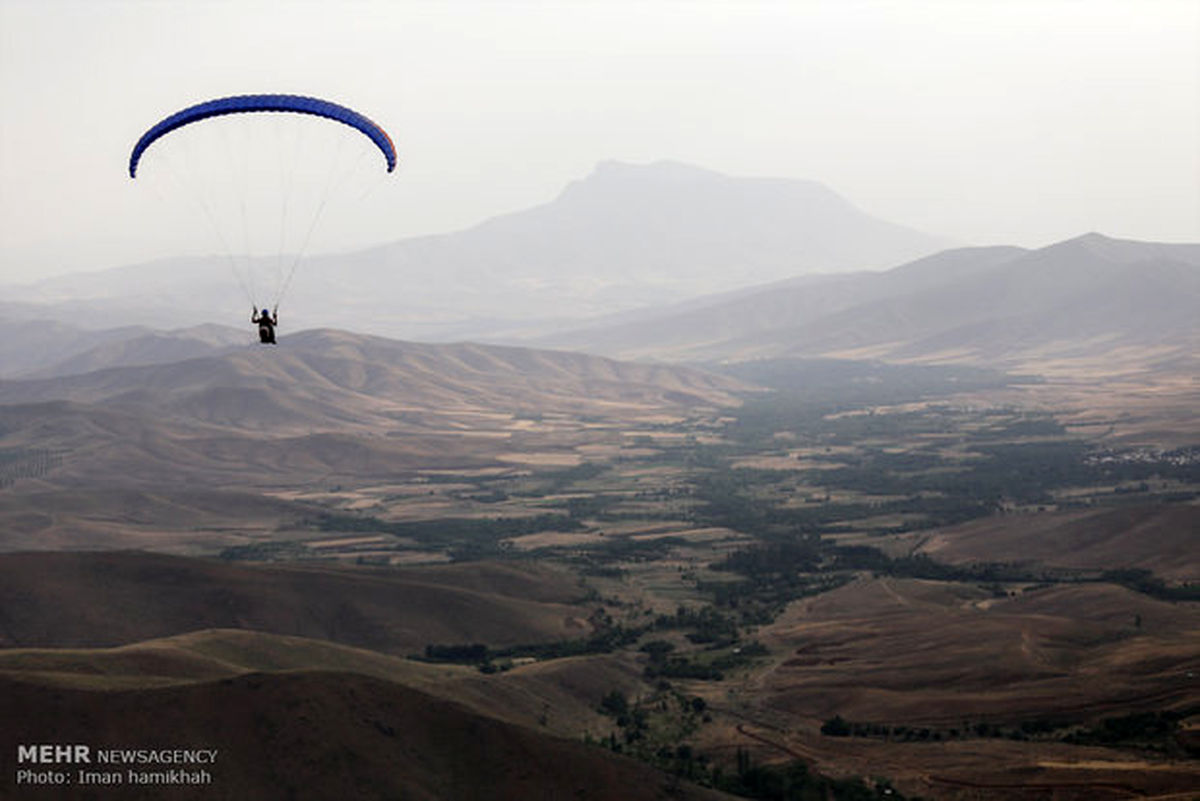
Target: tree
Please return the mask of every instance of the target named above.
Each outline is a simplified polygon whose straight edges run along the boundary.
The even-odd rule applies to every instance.
[[[825,722],[821,728],[821,733],[828,736],[845,737],[851,735],[851,728],[847,722],[839,715],[835,715],[835,717]]]

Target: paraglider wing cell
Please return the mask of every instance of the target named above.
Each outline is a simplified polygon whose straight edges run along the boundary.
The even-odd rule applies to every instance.
[[[312,97],[282,94],[260,94],[229,97],[207,101],[184,109],[160,121],[143,134],[134,147],[129,162],[129,177],[135,178],[140,159],[148,147],[159,138],[183,126],[213,117],[231,114],[259,112],[287,112],[314,115],[341,122],[362,132],[377,146],[386,159],[388,172],[394,171],[397,159],[395,148],[388,134],[379,126],[361,114],[338,104]]]

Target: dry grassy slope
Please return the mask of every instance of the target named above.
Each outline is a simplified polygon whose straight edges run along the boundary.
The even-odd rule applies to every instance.
[[[278,527],[317,513],[315,507],[245,492],[193,489],[183,486],[156,490],[113,487],[104,490],[88,489],[66,490],[30,486],[23,492],[0,492],[0,551],[102,549],[144,549],[183,553],[245,543],[247,535],[266,535]]]
[[[426,663],[320,640],[233,629],[210,629],[111,648],[81,649],[0,649],[0,672],[10,678],[39,684],[97,690],[106,690],[195,683],[245,674],[305,670],[337,671],[373,676],[408,686],[427,690],[452,683],[455,679],[479,677],[488,679],[472,667]]]
[[[161,365],[109,369],[83,375],[24,382],[0,382],[0,404],[36,403],[51,400],[117,404],[126,408],[153,410],[156,417],[258,430],[360,426],[375,427],[392,422],[397,412],[414,409],[525,409],[579,412],[620,409],[626,412],[663,407],[733,403],[742,385],[734,380],[684,368],[626,363],[581,354],[465,344],[447,345],[416,344],[333,331],[310,331],[282,339],[279,348],[249,348],[218,356]]]
[[[94,747],[217,748],[220,752],[210,787],[172,789],[171,798],[238,799],[343,798],[368,799],[527,799],[532,798],[627,799],[717,799],[723,795],[686,785],[676,785],[666,774],[603,750],[474,714],[460,706],[378,678],[346,673],[306,672],[282,674],[251,674],[205,683],[137,690],[99,692],[46,687],[0,679],[0,750],[12,755],[18,743],[87,743]],[[121,798],[160,798],[163,789],[124,786]],[[39,791],[38,798],[79,798],[77,787],[63,792]],[[0,783],[1,794],[15,796],[12,771]]]
[[[578,736],[585,730],[598,738],[613,730],[613,720],[597,713],[600,699],[616,689],[629,698],[636,698],[646,690],[642,673],[644,666],[637,657],[629,654],[613,654],[558,659],[519,666],[501,674],[485,675],[472,671],[452,676],[429,690],[435,694],[455,700],[492,717],[531,726],[535,725],[564,736]]]
[[[1044,565],[1077,568],[1110,569],[1115,567],[1147,569],[1169,580],[1200,583],[1200,504],[1140,506],[1019,516],[992,517],[937,531],[919,549],[936,560],[957,564],[975,562],[1031,562]]]
[[[216,680],[250,672],[285,668],[338,669],[338,665],[328,664],[325,652],[340,649],[357,654],[374,654],[361,649],[350,649],[321,641],[237,630],[217,630],[213,629],[112,648],[83,649],[33,648],[0,648],[0,673],[8,678],[44,685],[96,690],[133,689]],[[305,664],[279,658],[279,651],[285,648],[293,654],[305,654]],[[415,662],[377,655],[379,659],[389,659],[398,664],[419,665]],[[375,675],[369,669],[355,671]]]
[[[298,428],[284,427],[271,432],[219,426],[214,422],[162,420],[139,408],[56,401],[0,407],[0,448],[50,450],[64,455],[50,477],[59,486],[94,487],[100,479],[105,485],[208,486],[293,486],[298,483],[368,481],[421,469],[467,469],[493,465],[502,445],[494,440],[450,436],[406,430],[394,436],[383,436],[338,418],[302,417],[306,424]],[[272,427],[284,419],[270,415],[271,404],[248,411],[238,426],[270,418]],[[184,408],[199,402],[195,397],[183,404]]]
[[[1200,694],[1187,673],[1200,670],[1200,605],[1164,603],[1113,585],[1089,584],[1032,591],[1014,598],[995,598],[982,589],[931,581],[876,579],[858,582],[793,606],[758,636],[777,655],[771,667],[755,679],[755,705],[765,710],[783,710],[816,722],[840,714],[850,720],[896,724],[959,726],[963,720],[1021,720],[1036,716],[1097,718],[1138,708],[1161,709],[1200,703]]]
[[[746,674],[733,675],[707,695],[714,710],[733,715],[737,725],[702,728],[700,747],[731,754],[735,746],[752,748],[758,757],[800,756],[828,775],[888,775],[903,792],[927,798],[988,801],[1052,799],[1191,798],[1200,778],[1197,761],[1169,759],[1131,749],[1089,747],[1046,741],[1017,742],[993,738],[944,739],[950,730],[985,723],[1011,726],[1037,718],[1088,723],[1133,712],[1195,708],[1200,698],[1194,676],[1200,669],[1200,605],[1163,603],[1112,585],[1091,584],[1048,588],[1001,600],[982,588],[931,581],[866,579],[795,605],[756,636],[773,651],[767,663]],[[855,722],[935,729],[942,741],[824,736],[820,725],[836,714]]]
[[[20,553],[0,555],[0,643],[7,647],[87,647],[125,644],[207,628],[242,628],[327,640],[401,655],[422,651],[426,644],[483,642],[494,646],[585,636],[590,630],[585,609],[567,604],[574,591],[557,576],[546,576],[547,586],[533,596],[554,600],[530,600],[528,583],[508,576],[487,577],[488,567],[400,574],[345,569],[234,565],[213,561],[126,552],[78,553]]]
[[[390,572],[399,578],[415,582],[454,587],[462,590],[548,603],[573,603],[585,593],[579,578],[565,569],[544,563],[469,562],[458,564],[434,565],[411,568],[394,569]]]

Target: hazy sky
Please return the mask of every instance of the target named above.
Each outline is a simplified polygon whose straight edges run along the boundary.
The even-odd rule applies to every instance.
[[[126,174],[127,154],[141,132],[163,116],[202,99],[251,92],[293,92],[326,97],[361,110],[392,132],[402,165],[349,220],[329,221],[331,242],[348,247],[461,228],[493,215],[547,201],[602,160],[680,160],[727,173],[820,180],[871,214],[968,243],[1038,246],[1093,230],[1125,238],[1200,242],[1200,5],[1191,0],[944,0],[741,2],[353,2],[0,0],[0,283],[149,259],[192,247],[175,217]]]

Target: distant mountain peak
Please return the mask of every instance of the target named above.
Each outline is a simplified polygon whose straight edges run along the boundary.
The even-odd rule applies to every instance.
[[[714,171],[676,161],[664,160],[643,164],[613,160],[605,160],[597,163],[589,174],[568,184],[553,203],[570,203],[581,200],[598,200],[602,202],[611,202],[632,192],[641,195],[663,191],[677,191],[682,187],[713,186],[729,181],[729,177]]]
[[[1200,259],[1200,246],[1193,244],[1179,244],[1151,242],[1113,237],[1096,232],[1088,233],[1044,247],[1039,252],[1049,255],[1061,255],[1072,258],[1089,257],[1121,265],[1126,265],[1159,259],[1194,263]]]
[[[1049,249],[1057,247],[1078,248],[1083,248],[1093,252],[1101,252],[1111,248],[1116,245],[1133,243],[1133,240],[1123,240],[1092,231],[1048,246],[1044,249]]]

